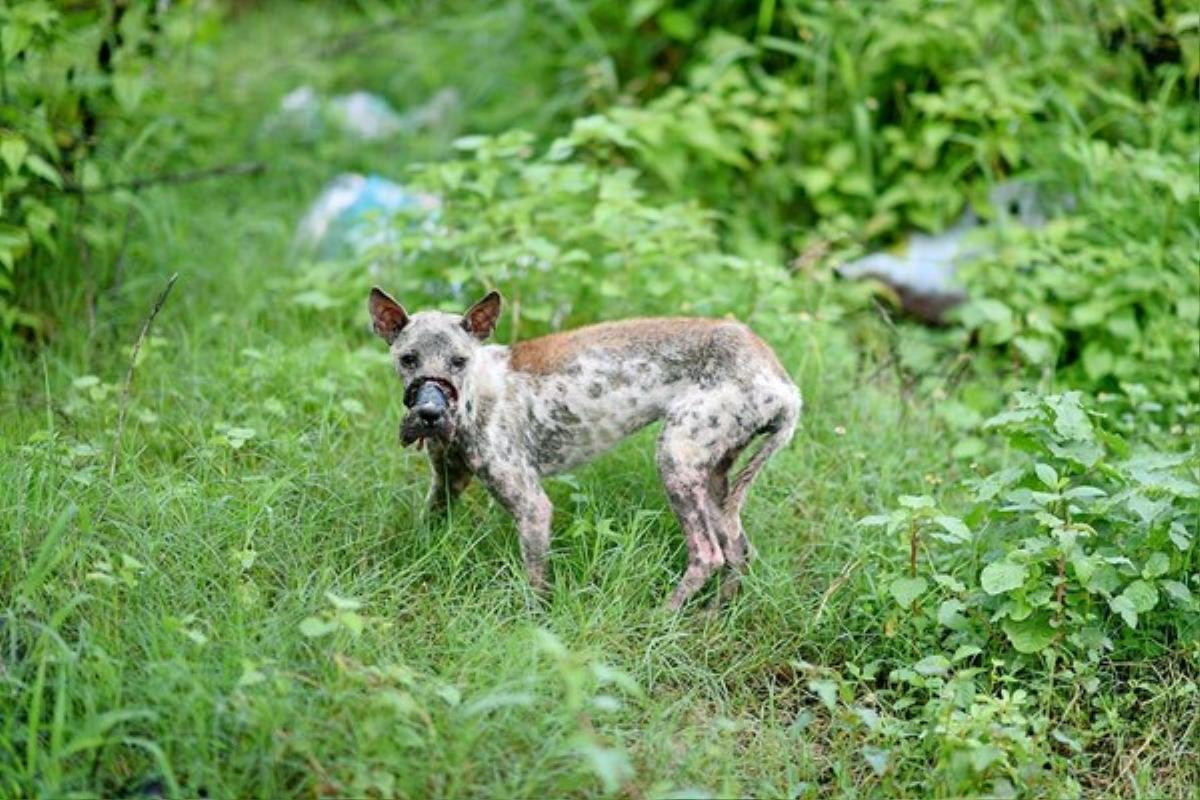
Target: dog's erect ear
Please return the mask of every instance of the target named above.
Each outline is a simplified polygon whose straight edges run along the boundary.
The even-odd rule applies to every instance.
[[[408,315],[404,308],[390,296],[379,288],[375,287],[370,291],[369,308],[374,330],[377,334],[390,344],[393,342],[409,321]]]
[[[493,290],[464,313],[462,324],[464,329],[481,341],[486,339],[493,333],[498,320],[501,308],[501,296],[497,291]]]

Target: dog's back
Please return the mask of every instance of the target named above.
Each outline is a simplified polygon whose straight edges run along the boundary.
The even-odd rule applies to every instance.
[[[510,379],[518,386],[524,420],[515,420],[541,475],[557,472],[589,459],[644,426],[661,419],[667,429],[684,431],[698,449],[742,445],[782,414],[794,422],[799,403],[797,390],[771,349],[746,326],[734,321],[688,318],[649,318],[599,324],[515,344],[509,352]]]
[[[510,365],[513,370],[538,375],[562,372],[581,362],[636,356],[666,364],[691,365],[707,365],[719,370],[727,367],[720,356],[741,353],[754,353],[756,365],[769,364],[778,375],[786,377],[786,373],[769,347],[746,326],[736,321],[704,318],[665,317],[661,318],[642,318],[600,323],[516,343],[511,348]]]

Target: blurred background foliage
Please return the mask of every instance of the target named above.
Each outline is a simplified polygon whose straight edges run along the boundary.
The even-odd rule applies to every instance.
[[[972,300],[935,345],[948,351],[975,347],[988,366],[1116,395],[1171,422],[1185,416],[1200,396],[1196,371],[1178,369],[1200,349],[1197,87],[1200,83],[1200,17],[1186,3],[988,0],[970,4],[909,0],[867,5],[838,0],[731,2],[557,2],[360,4],[358,12],[376,24],[348,37],[313,44],[331,57],[422,23],[447,32],[414,84],[412,70],[323,75],[326,85],[353,80],[404,106],[448,75],[460,76],[466,115],[405,160],[467,158],[427,170],[428,183],[446,194],[455,235],[434,247],[444,258],[409,258],[408,270],[432,274],[498,264],[487,279],[526,274],[524,316],[531,323],[591,318],[599,301],[615,312],[645,311],[624,289],[633,280],[657,300],[688,284],[702,313],[745,312],[758,302],[803,305],[815,291],[827,316],[867,308],[863,290],[828,286],[838,262],[899,241],[907,231],[944,230],[970,205],[988,219],[988,189],[1015,177],[1070,203],[1070,211],[1041,231],[1008,230],[965,276]],[[254,4],[116,2],[63,5],[21,0],[3,8],[0,265],[0,325],[6,338],[52,338],[55,326],[80,311],[57,300],[48,282],[80,284],[87,314],[125,268],[122,248],[141,185],[213,165],[218,154],[287,169],[260,132],[233,130],[196,83],[190,114],[164,88],[169,75],[207,57],[204,45]],[[545,181],[552,191],[520,194],[521,209],[473,186],[456,169],[503,184],[499,170],[526,187]],[[510,145],[451,150],[455,125]],[[317,142],[316,151],[350,168],[356,157]],[[913,366],[929,368],[926,346]]]

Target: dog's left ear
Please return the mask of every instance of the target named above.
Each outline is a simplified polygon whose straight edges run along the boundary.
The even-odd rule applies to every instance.
[[[493,289],[482,299],[476,303],[464,313],[462,323],[463,329],[480,340],[485,340],[493,333],[498,320],[501,308],[501,295]]]

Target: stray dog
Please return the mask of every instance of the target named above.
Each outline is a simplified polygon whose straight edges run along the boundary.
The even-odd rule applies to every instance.
[[[663,422],[657,445],[657,464],[670,503],[683,529],[690,560],[668,606],[676,610],[723,565],[730,572],[717,597],[732,597],[747,561],[750,547],[739,516],[748,488],[769,457],[790,441],[801,409],[800,393],[770,348],[747,327],[735,321],[683,318],[636,319],[599,324],[505,346],[483,344],[495,328],[502,304],[494,290],[461,315],[429,310],[411,315],[384,291],[374,287],[368,300],[374,331],[386,341],[405,389],[404,401],[409,410],[401,426],[401,444],[427,443],[433,478],[427,501],[431,510],[441,513],[476,475],[516,519],[527,576],[534,589],[545,589],[552,507],[539,478],[564,471],[596,455],[656,420]],[[739,455],[761,434],[763,443],[734,477],[728,474]]]

